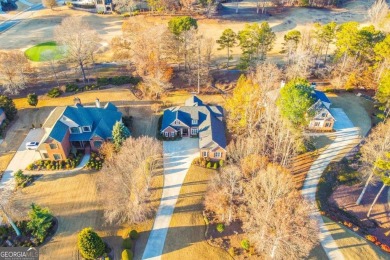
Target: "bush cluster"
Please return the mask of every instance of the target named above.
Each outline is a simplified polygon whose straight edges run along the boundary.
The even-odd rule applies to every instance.
[[[83,155],[82,153],[79,153],[75,156],[71,154],[70,154],[68,159],[64,160],[38,160],[28,165],[26,169],[31,171],[50,170],[60,170],[67,169],[65,170],[73,169],[77,166],[78,166],[80,162]]]
[[[137,240],[139,236],[139,233],[135,230],[131,230],[129,233],[129,237],[133,240]]]
[[[0,126],[0,138],[4,138],[5,129],[6,129],[9,124],[9,120],[7,119],[6,118]]]
[[[92,152],[89,160],[87,164],[86,165],[87,168],[97,170],[103,169],[102,168],[104,160],[104,157],[101,155],[95,152]]]
[[[132,260],[133,258],[133,252],[131,250],[127,249],[126,249],[122,251],[121,257],[123,257],[120,259],[125,260]]]
[[[23,174],[23,172],[22,170],[18,170],[14,175],[17,187],[25,187],[33,181],[33,177],[28,175]]]
[[[103,78],[97,78],[97,85],[99,86],[103,86],[108,85],[110,84],[120,86],[118,85],[130,84],[137,85],[140,81],[140,79],[135,77],[129,76],[115,76],[117,77]]]
[[[241,244],[241,247],[246,250],[248,251],[250,247],[250,244],[248,239],[243,239],[240,244]]]
[[[220,233],[222,233],[225,229],[225,227],[223,223],[218,223],[216,227],[216,230]]]
[[[195,165],[206,168],[218,169],[218,168],[223,166],[224,164],[224,160],[216,161],[218,162],[213,162],[205,158],[198,157],[193,160],[192,164]]]
[[[95,259],[103,255],[105,250],[105,245],[103,241],[97,233],[91,228],[84,228],[78,235],[78,247],[82,256],[87,259]]]
[[[73,83],[68,83],[67,85],[66,83],[65,90],[67,92],[80,92],[92,90],[99,89],[99,86],[94,84],[82,86],[78,86],[77,84]]]
[[[372,235],[366,235],[365,238],[369,241],[374,243],[378,241],[377,237]]]
[[[61,95],[62,93],[62,92],[58,87],[54,87],[56,88],[52,88],[51,91],[50,89],[47,95],[52,98],[55,98]]]
[[[122,260],[132,260],[133,258],[133,254],[132,250],[133,246],[133,240],[134,240],[138,239],[139,235],[137,231],[136,230],[132,230],[128,233],[128,237],[123,240],[122,245],[122,250],[123,248],[122,255]]]

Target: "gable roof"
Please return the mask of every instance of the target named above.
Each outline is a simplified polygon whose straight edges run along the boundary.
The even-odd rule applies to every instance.
[[[51,138],[59,142],[61,142],[66,134],[69,128],[69,127],[60,121],[58,120],[54,126],[53,127],[49,135]]]
[[[69,126],[62,122],[60,119],[64,116],[71,120],[80,127],[87,126],[91,127],[91,132],[86,132],[75,134],[70,134],[69,141],[89,141],[94,136],[98,136],[104,139],[112,137],[112,129],[115,123],[121,120],[122,115],[113,103],[107,103],[105,107],[101,108],[90,106],[85,107],[79,104],[75,106],[58,107],[53,110],[42,127],[50,129],[47,136],[60,142],[62,141],[67,131],[69,131]]]
[[[323,102],[331,104],[331,102],[324,92],[316,90],[314,90],[313,96],[315,100],[321,100]]]
[[[335,120],[336,120],[330,111],[319,98],[308,110],[309,116],[310,114],[314,117],[315,117],[323,111],[326,110],[324,111],[328,112],[331,117]]]

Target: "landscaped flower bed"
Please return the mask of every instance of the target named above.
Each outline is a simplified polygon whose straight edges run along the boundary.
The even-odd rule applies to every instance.
[[[92,152],[89,160],[87,164],[86,165],[87,168],[97,170],[103,169],[102,168],[104,160],[104,157],[98,153]]]
[[[68,170],[73,169],[77,166],[78,166],[81,161],[83,154],[78,152],[75,157],[73,154],[70,154],[68,159],[66,160],[38,160],[31,164],[27,166],[27,170],[31,171],[50,170],[50,171],[57,170]]]
[[[195,165],[206,168],[214,169],[218,169],[218,168],[223,166],[224,165],[224,161],[222,160],[214,162],[211,161],[207,159],[198,157],[193,160],[192,164]]]

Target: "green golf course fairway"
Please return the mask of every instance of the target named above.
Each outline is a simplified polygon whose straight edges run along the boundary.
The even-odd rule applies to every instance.
[[[38,62],[41,61],[45,61],[49,60],[48,58],[44,56],[47,51],[47,53],[54,52],[54,56],[53,59],[55,60],[59,60],[63,58],[64,56],[63,52],[61,50],[62,48],[55,43],[57,42],[51,41],[49,42],[45,42],[34,46],[26,50],[25,53],[26,56],[29,60]]]

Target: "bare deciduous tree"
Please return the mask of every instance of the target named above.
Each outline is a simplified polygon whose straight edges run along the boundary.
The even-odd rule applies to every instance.
[[[50,69],[50,71],[56,81],[58,88],[59,86],[59,82],[57,70],[57,63],[56,56],[59,54],[55,51],[51,50],[47,50],[43,52],[42,51],[41,56],[45,62],[46,61],[49,65]]]
[[[237,216],[237,204],[238,196],[242,193],[241,178],[242,178],[240,170],[237,166],[229,165],[222,169],[221,173],[211,180],[211,182],[205,198],[205,205],[206,209],[215,212],[218,216],[220,220],[228,224],[232,222]]]
[[[315,221],[309,217],[310,206],[295,189],[290,175],[286,169],[274,164],[270,164],[267,168],[259,172],[245,187],[242,207],[245,213],[243,219],[244,228],[249,235],[250,241],[254,244],[255,248],[260,254],[277,259],[300,259],[308,255],[310,251],[317,242],[317,226]]]
[[[19,51],[0,51],[0,84],[4,89],[4,91],[13,94],[17,94],[21,90],[26,88],[29,80],[29,75],[32,71],[29,62],[23,53]]]
[[[375,0],[375,1],[371,7],[367,12],[370,20],[373,24],[378,24],[386,17],[389,12],[389,7],[385,0]]]
[[[366,139],[364,144],[361,149],[362,156],[362,160],[364,164],[363,170],[368,173],[367,179],[364,187],[361,193],[356,202],[357,205],[359,205],[366,191],[368,186],[373,179],[376,169],[375,162],[385,156],[385,153],[390,151],[390,120],[387,120],[386,122],[378,124],[371,132],[369,136]]]
[[[90,27],[86,21],[83,21],[81,17],[72,16],[63,19],[60,25],[55,28],[55,36],[56,42],[62,44],[66,52],[65,58],[68,62],[73,63],[80,67],[84,84],[87,80],[85,70],[86,66],[93,61],[93,53],[98,49],[98,45],[100,40],[98,35],[96,31],[90,28]]]
[[[262,90],[265,92],[278,88],[280,84],[280,82],[282,78],[282,71],[273,63],[269,62],[265,62],[257,65],[256,70],[253,76],[252,77],[255,83],[256,82],[260,87],[261,85]]]
[[[121,223],[137,223],[146,219],[151,214],[151,208],[148,199],[150,195],[150,182],[153,175],[159,164],[161,156],[161,143],[154,138],[146,137],[128,138],[123,144],[119,153],[109,159],[107,159],[103,170],[103,175],[98,186],[99,190],[104,196],[105,210],[104,215],[108,223],[116,222]]]

